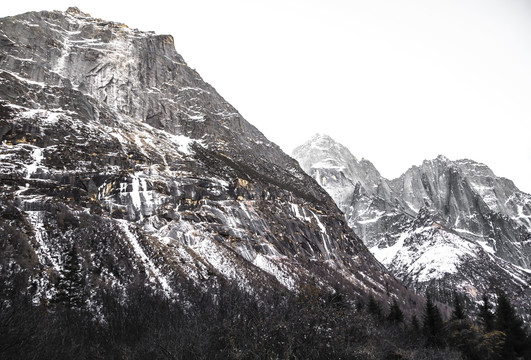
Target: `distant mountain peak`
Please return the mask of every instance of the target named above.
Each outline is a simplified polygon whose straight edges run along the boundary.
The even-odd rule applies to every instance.
[[[341,147],[343,146],[336,141],[330,136],[326,134],[320,133],[316,133],[305,143],[307,144],[313,148],[317,148],[317,149],[325,151],[333,149],[334,148]]]
[[[321,160],[335,158],[334,162],[343,163],[347,163],[353,160],[357,162],[358,160],[348,149],[328,135],[320,133],[316,133],[306,142],[302,145],[297,147],[293,150],[293,153],[310,151],[313,155],[319,157]]]
[[[78,7],[74,6],[75,7],[70,7],[66,10],[66,14],[74,16],[83,17],[90,17],[92,16],[88,13],[82,12]]]
[[[322,133],[315,133],[312,137],[311,135],[310,141],[312,141],[320,139],[329,139],[334,140],[328,134]]]

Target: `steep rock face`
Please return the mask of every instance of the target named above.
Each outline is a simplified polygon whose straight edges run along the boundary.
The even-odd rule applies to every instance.
[[[424,292],[428,287],[437,290],[441,300],[450,299],[453,288],[466,293],[472,301],[477,301],[483,292],[492,292],[496,288],[501,287],[511,294],[523,314],[530,304],[531,292],[531,273],[529,263],[531,252],[531,229],[529,225],[530,203],[531,196],[519,191],[510,180],[496,177],[487,166],[468,160],[451,161],[442,156],[411,168],[399,178],[390,181],[380,176],[376,169],[366,160],[358,161],[349,151],[326,135],[316,135],[306,143],[296,148],[293,154],[306,172],[314,177],[331,195],[345,214],[349,224],[364,241],[373,253],[394,275],[419,292]],[[340,183],[334,179],[343,179]]]
[[[399,194],[404,206],[415,212],[422,207],[426,206],[437,211],[445,221],[445,225],[474,240],[486,242],[486,246],[490,247],[496,256],[522,267],[529,269],[531,265],[531,196],[518,190],[510,180],[497,177],[488,167],[470,160],[451,161],[440,155],[437,159],[425,162],[419,167],[413,167],[399,178],[392,181],[391,186]]]
[[[349,202],[354,194],[380,195],[385,190],[390,190],[386,182],[380,183],[381,176],[374,166],[369,162],[364,159],[360,161],[353,156],[348,149],[335,141],[327,135],[317,134],[306,144],[296,148],[293,153],[294,158],[300,159],[300,166],[322,186],[335,192],[333,198],[337,199],[337,203],[344,205]]]
[[[172,38],[134,30],[122,24],[100,20],[72,8],[65,12],[36,12],[0,19],[0,146],[1,208],[0,227],[3,234],[0,273],[7,288],[26,280],[37,304],[49,301],[56,295],[67,264],[75,253],[88,288],[105,285],[123,287],[132,282],[145,281],[172,298],[185,298],[178,284],[184,278],[201,288],[214,289],[221,278],[236,282],[249,293],[262,294],[279,287],[295,290],[300,283],[312,281],[330,289],[338,281],[348,282],[359,294],[374,291],[378,297],[387,298],[386,294],[407,293],[399,282],[387,273],[348,227],[343,216],[327,193],[290,158],[251,125],[186,63],[175,51]],[[403,301],[413,301],[413,295]]]

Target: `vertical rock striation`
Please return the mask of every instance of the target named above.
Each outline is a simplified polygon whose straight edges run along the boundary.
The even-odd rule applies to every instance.
[[[347,149],[326,135],[316,135],[306,143],[296,148],[293,153],[303,169],[328,191],[345,214],[349,224],[362,239],[379,261],[407,285],[422,293],[429,287],[437,291],[441,300],[450,300],[452,291],[456,289],[466,293],[471,301],[479,301],[483,292],[493,292],[500,287],[512,295],[522,314],[527,314],[525,309],[530,305],[531,291],[531,196],[518,190],[510,180],[498,177],[485,165],[469,160],[452,161],[442,156],[411,168],[394,181],[383,178],[369,161],[356,159]]]
[[[0,270],[4,283],[13,286],[22,277],[31,287],[36,304],[50,301],[57,293],[58,282],[70,253],[78,253],[87,287],[113,286],[123,290],[129,283],[142,281],[176,299],[187,298],[179,284],[185,279],[200,288],[214,291],[221,280],[234,282],[249,293],[258,295],[278,288],[296,290],[301,283],[312,282],[331,289],[341,280],[361,295],[372,291],[379,297],[387,299],[388,294],[409,293],[382,266],[349,228],[342,214],[328,194],[289,157],[251,125],[186,63],[175,50],[172,37],[132,29],[123,24],[93,18],[74,7],[65,12],[33,12],[0,19],[0,231],[5,234]]]

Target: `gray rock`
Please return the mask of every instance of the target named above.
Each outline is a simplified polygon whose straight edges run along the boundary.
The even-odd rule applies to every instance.
[[[466,293],[472,302],[480,300],[482,294],[500,288],[511,294],[521,313],[527,315],[526,309],[531,303],[531,222],[531,196],[518,190],[510,180],[498,177],[486,166],[470,160],[451,161],[442,156],[411,168],[397,179],[390,181],[382,177],[368,160],[359,161],[344,147],[325,135],[316,135],[306,143],[296,148],[293,153],[303,169],[328,191],[345,215],[350,226],[363,240],[377,258],[396,276],[418,292],[423,293],[429,288],[436,290],[441,301],[451,301],[452,291],[457,290]]]
[[[73,7],[66,12],[34,12],[0,20],[0,67],[0,176],[1,182],[0,207],[13,216],[1,217],[0,228],[10,235],[13,246],[27,249],[29,258],[17,252],[6,252],[2,262],[20,270],[35,287],[35,300],[43,302],[49,301],[57,290],[54,280],[62,270],[64,256],[74,243],[83,256],[89,286],[113,286],[123,288],[140,278],[175,299],[182,299],[174,277],[186,277],[198,287],[210,289],[223,278],[237,282],[240,287],[256,295],[281,287],[295,291],[301,283],[312,282],[331,289],[338,281],[346,281],[356,293],[372,292],[384,300],[391,294],[408,294],[402,285],[384,269],[347,225],[343,216],[329,195],[288,156],[250,124],[187,64],[175,50],[172,37],[139,31],[121,24],[93,18]],[[14,283],[16,272],[6,271],[1,273],[6,284]],[[415,296],[410,294],[405,301],[415,309]]]

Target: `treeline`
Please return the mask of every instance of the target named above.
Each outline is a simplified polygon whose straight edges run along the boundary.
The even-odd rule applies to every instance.
[[[10,299],[3,299],[0,315],[0,358],[5,359],[459,359],[459,353],[450,350],[424,347],[414,333],[407,330],[403,323],[383,321],[368,313],[366,305],[357,309],[338,293],[327,293],[313,286],[304,286],[297,295],[288,292],[273,294],[258,301],[256,297],[240,290],[238,286],[225,282],[207,292],[191,287],[181,289],[188,294],[189,302],[171,302],[163,295],[138,284],[129,286],[125,298],[122,291],[101,288],[91,300],[96,302],[97,313],[86,308],[87,304],[76,306],[78,297],[60,296],[56,302],[35,307],[30,296],[11,294]],[[70,297],[74,302],[68,303]]]
[[[171,301],[162,293],[145,287],[144,282],[134,282],[126,290],[101,287],[89,299],[81,292],[83,288],[75,263],[75,250],[71,250],[58,286],[59,290],[51,303],[35,306],[31,294],[24,294],[22,282],[10,291],[1,291],[0,334],[0,358],[5,359],[322,359],[504,359],[529,358],[529,340],[507,297],[502,293],[498,294],[497,305],[493,310],[486,296],[480,312],[480,322],[476,323],[468,317],[456,295],[452,318],[444,322],[437,307],[428,295],[423,316],[405,318],[398,301],[394,298],[389,306],[380,303],[373,297],[351,301],[342,288],[328,292],[312,285],[302,286],[296,294],[286,291],[273,292],[266,296],[250,295],[235,284],[221,279],[210,289],[199,289],[189,282],[182,282],[179,287],[187,300]]]
[[[465,359],[477,360],[490,359],[531,359],[531,339],[523,322],[517,315],[516,311],[503,291],[498,291],[496,295],[496,308],[492,306],[487,295],[483,295],[481,304],[478,310],[478,317],[475,321],[465,312],[461,297],[455,292],[453,296],[453,310],[450,319],[445,322],[431,295],[427,293],[422,324],[414,314],[409,325],[409,331],[417,335],[414,341],[428,347],[441,349],[446,348],[458,350]],[[380,305],[371,296],[368,307],[369,312],[381,320],[386,320],[396,324],[404,321],[404,316],[395,299],[390,307],[387,317],[383,317]]]

